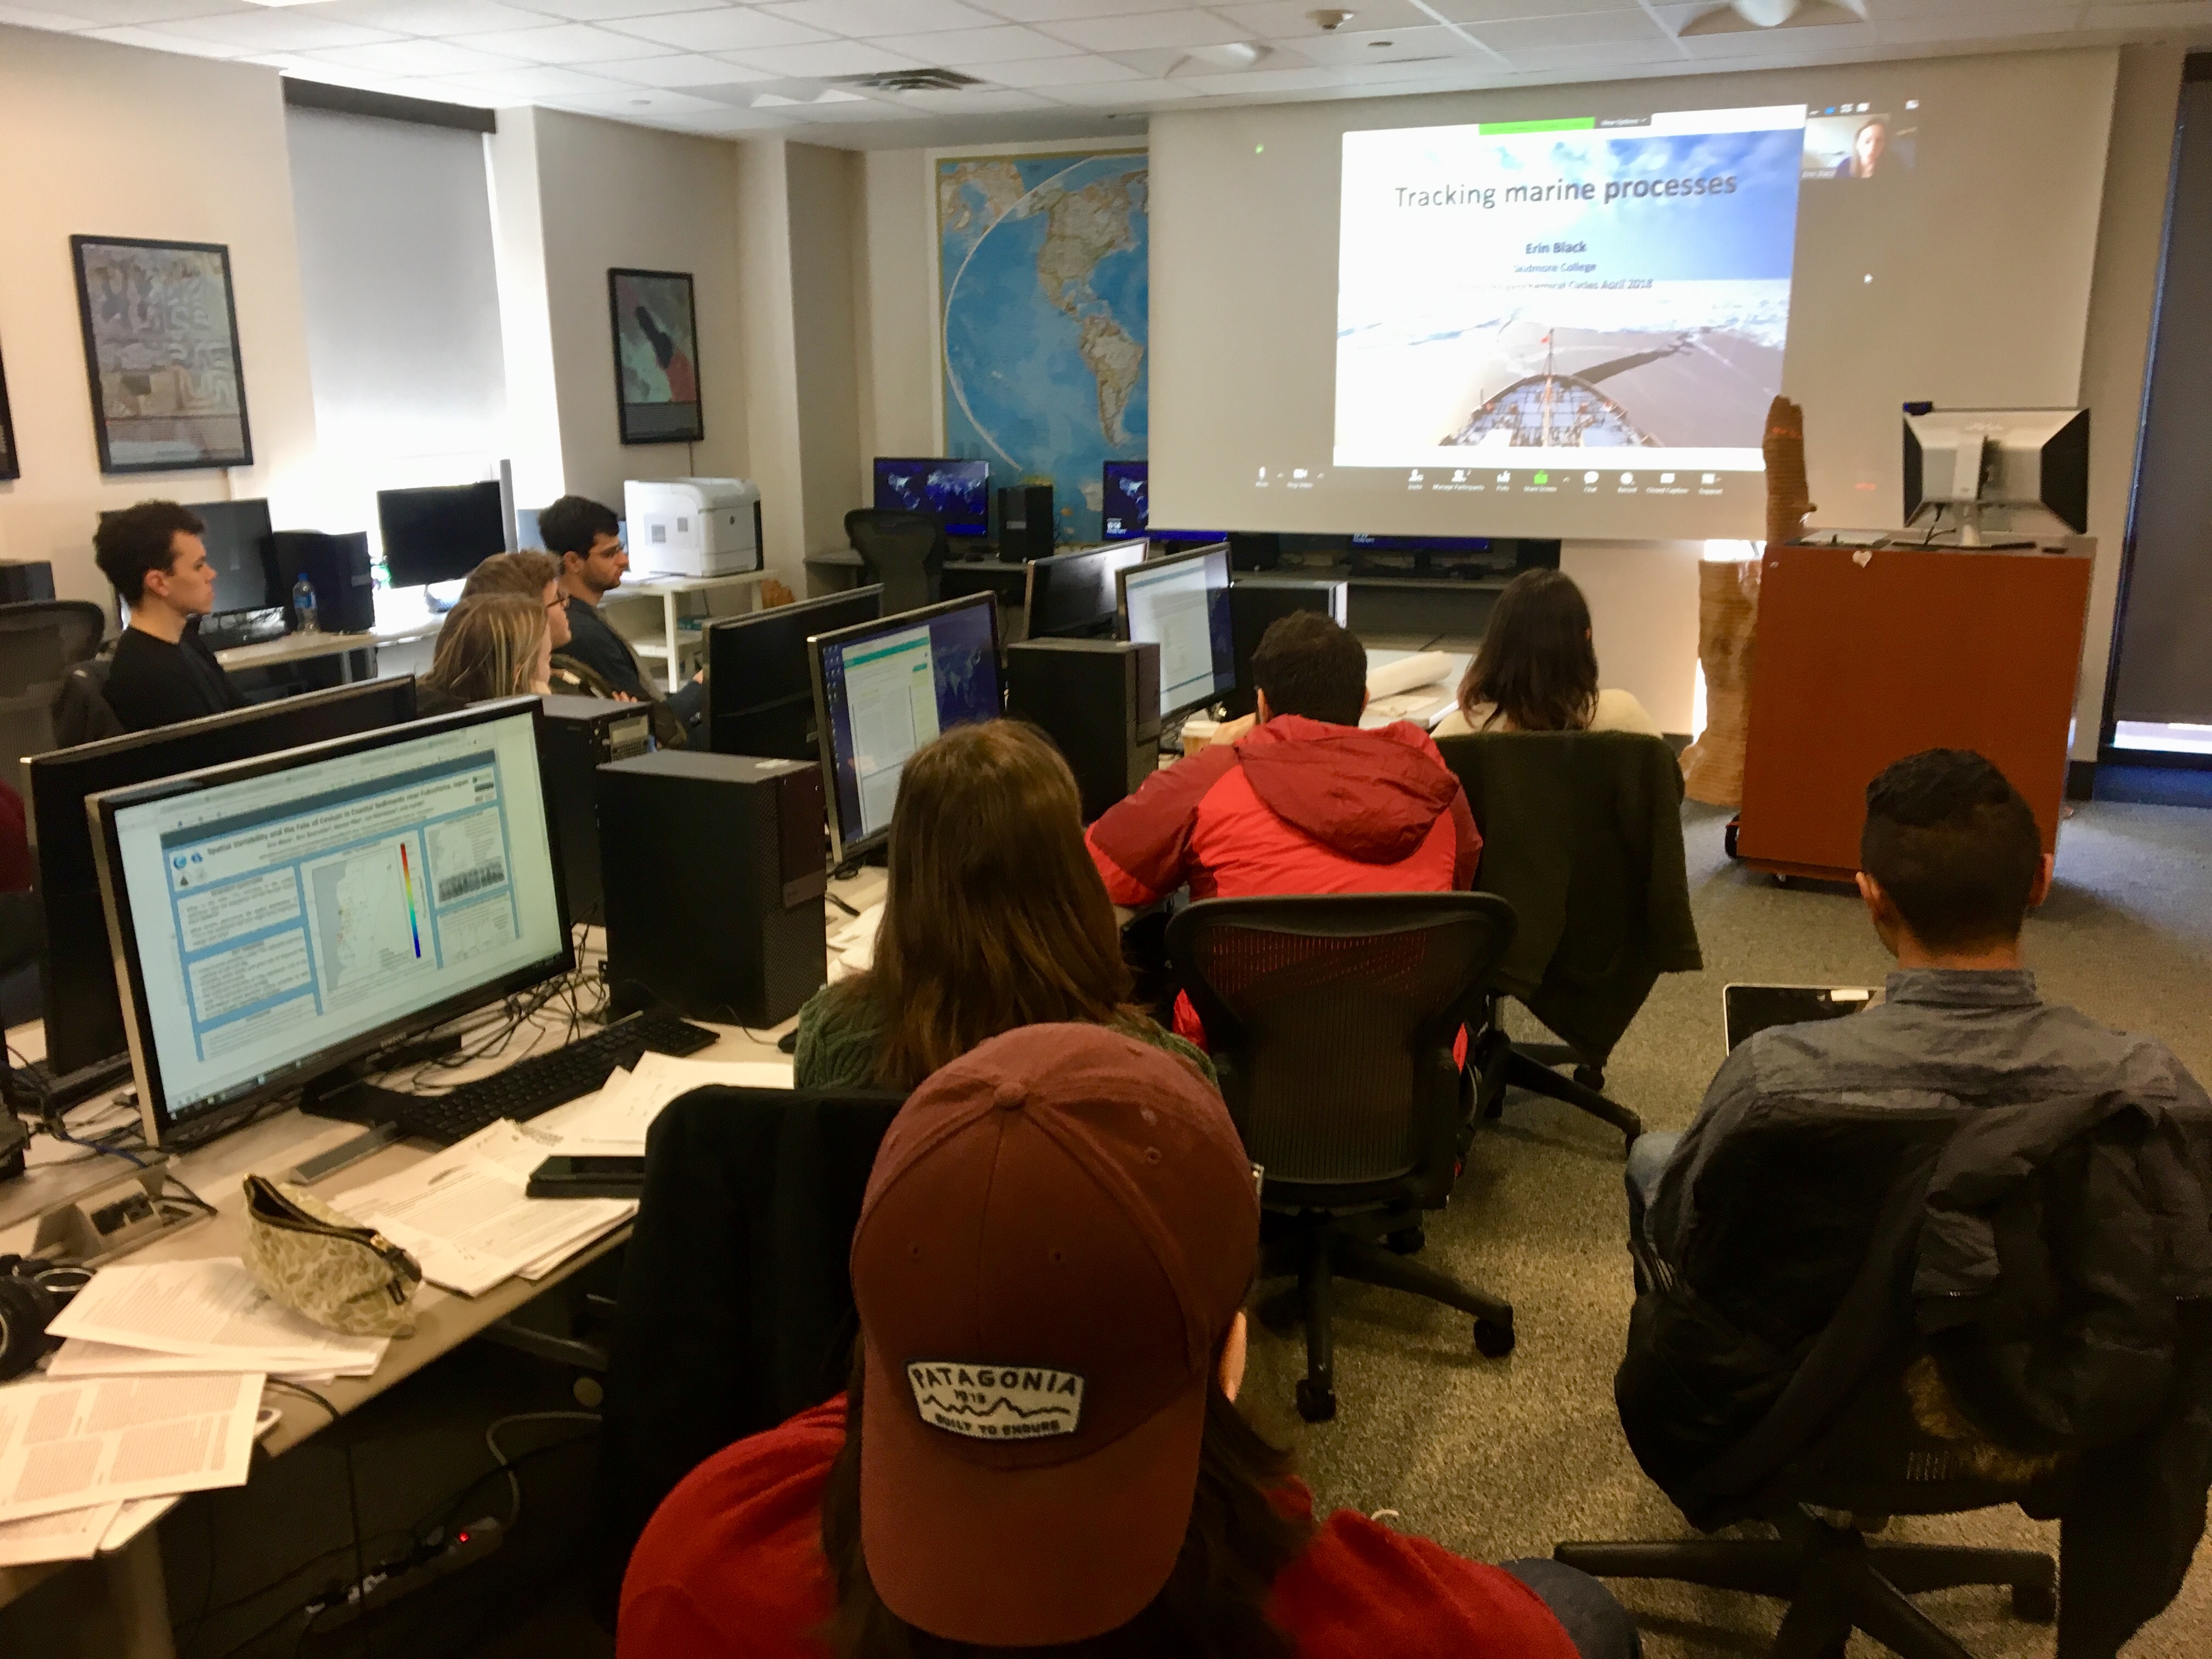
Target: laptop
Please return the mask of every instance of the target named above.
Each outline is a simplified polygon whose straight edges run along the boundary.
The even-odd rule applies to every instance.
[[[1881,988],[1732,983],[1723,987],[1724,1021],[1727,1048],[1730,1051],[1753,1035],[1770,1027],[1848,1017],[1882,1000]]]

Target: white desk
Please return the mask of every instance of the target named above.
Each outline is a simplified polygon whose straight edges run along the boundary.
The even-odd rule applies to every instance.
[[[679,601],[684,594],[740,590],[748,595],[747,610],[758,609],[758,589],[770,575],[765,569],[726,575],[703,577],[647,575],[635,580],[627,580],[602,597],[602,610],[617,604],[658,600],[661,606],[661,637],[624,635],[634,652],[641,659],[651,659],[665,665],[668,690],[672,693],[688,678],[684,654],[703,650],[703,631],[686,640],[680,627],[684,613]]]
[[[248,1173],[278,1174],[362,1133],[360,1126],[306,1116],[295,1108],[185,1154],[173,1166],[176,1176],[217,1209],[216,1217],[145,1248],[127,1260],[150,1262],[239,1255],[242,1233],[242,1179]],[[318,1383],[314,1390],[345,1415],[620,1246],[630,1232],[627,1224],[581,1249],[542,1280],[512,1279],[471,1299],[424,1284],[417,1294],[414,1334],[393,1340],[375,1374]],[[173,1659],[173,1651],[156,1528],[149,1527],[113,1556],[93,1563],[105,1574],[105,1594],[127,1641],[117,1659]],[[120,1161],[95,1155],[86,1161],[37,1167],[21,1181],[0,1187],[0,1250],[28,1250],[39,1212],[114,1176]],[[317,1182],[314,1193],[343,1207],[345,1193],[434,1155],[428,1143],[404,1140]],[[271,1455],[282,1455],[326,1426],[327,1418],[311,1401],[272,1387],[262,1401],[283,1415],[262,1443]],[[794,1020],[757,1036],[717,1024],[718,1042],[691,1058],[723,1061],[782,1060],[774,1042]],[[455,1081],[492,1073],[532,1053],[556,1047],[565,1034],[567,1016],[548,1014],[532,1036],[518,1039],[498,1060],[446,1074]],[[56,1573],[87,1564],[66,1563],[0,1570],[0,1608]],[[858,910],[880,899],[886,880],[882,869],[866,867],[831,889]],[[8,1042],[27,1059],[43,1055],[43,1028],[33,1024],[8,1031]],[[825,931],[836,933],[849,918],[825,902]],[[586,957],[596,961],[599,944],[595,929]]]
[[[350,634],[292,633],[273,640],[226,648],[216,653],[219,663],[228,672],[264,667],[409,642],[435,636],[442,620],[433,617],[426,621]]]

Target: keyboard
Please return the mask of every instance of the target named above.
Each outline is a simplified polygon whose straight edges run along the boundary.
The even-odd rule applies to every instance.
[[[380,1100],[377,1116],[397,1123],[404,1134],[452,1146],[504,1117],[524,1121],[600,1088],[617,1068],[633,1066],[647,1050],[678,1056],[694,1053],[715,1042],[716,1034],[669,1013],[647,1012],[632,1015],[556,1050],[523,1059],[488,1077],[465,1083],[441,1096],[389,1096]]]

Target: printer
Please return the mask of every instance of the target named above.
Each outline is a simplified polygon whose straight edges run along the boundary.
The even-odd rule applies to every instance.
[[[697,577],[722,576],[763,568],[760,495],[756,484],[745,480],[685,477],[669,481],[626,481],[624,489],[628,551],[633,562],[645,574]]]

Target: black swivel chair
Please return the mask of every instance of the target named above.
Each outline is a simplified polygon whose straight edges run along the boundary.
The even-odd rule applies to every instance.
[[[2055,1564],[2039,1552],[1869,1542],[1891,1516],[1955,1512],[2029,1499],[2060,1474],[2058,1460],[2013,1454],[1970,1429],[1948,1399],[1940,1370],[1914,1329],[1911,1284],[1924,1198],[1937,1157],[1966,1114],[1957,1105],[1857,1109],[1810,1102],[1790,1103],[1722,1139],[1696,1179],[1693,1231],[1674,1270],[1638,1250],[1639,1277],[1654,1286],[1639,1295],[1616,1389],[1624,1428],[1641,1464],[1700,1529],[1763,1519],[1779,1536],[1559,1545],[1555,1558],[1599,1577],[1670,1580],[1782,1599],[1790,1603],[1769,1659],[1839,1659],[1854,1628],[1908,1659],[1970,1659],[1967,1650],[1911,1602],[1911,1595],[1964,1585],[2009,1586],[2016,1615],[2043,1623],[2055,1617]]]
[[[902,510],[863,508],[848,512],[844,522],[849,543],[863,561],[861,583],[883,585],[882,614],[888,616],[935,603],[942,597],[942,571],[950,552],[943,523],[930,514]]]
[[[1297,1273],[1307,1343],[1307,1376],[1297,1385],[1297,1407],[1309,1422],[1334,1416],[1332,1281],[1338,1277],[1410,1291],[1473,1316],[1474,1345],[1485,1356],[1504,1356],[1515,1342],[1510,1304],[1405,1257],[1421,1245],[1420,1212],[1443,1206],[1455,1182],[1471,1118],[1452,1044],[1463,1024],[1477,1017],[1486,977],[1515,933],[1509,905],[1488,895],[1444,893],[1212,899],[1190,905],[1172,920],[1166,936],[1171,969],[1203,1022],[1228,1108],[1263,1179],[1262,1274]]]
[[[98,605],[82,601],[40,600],[0,605],[0,746],[4,746],[0,779],[21,790],[20,757],[55,749],[55,708],[70,668],[94,656],[106,628],[106,615]]]
[[[1509,1085],[1561,1100],[1620,1129],[1629,1143],[1643,1130],[1638,1114],[1604,1095],[1604,1063],[1662,972],[1695,971],[1703,965],[1689,907],[1680,816],[1683,785],[1679,766],[1664,739],[1623,732],[1482,732],[1439,738],[1443,760],[1460,778],[1485,841],[1475,888],[1505,897],[1521,921],[1518,933],[1496,973],[1474,1061],[1482,1112],[1497,1116]],[[1516,1044],[1506,1036],[1501,1017],[1507,994],[1525,1004],[1563,1042]],[[1553,1068],[1573,1066],[1571,1078]]]

